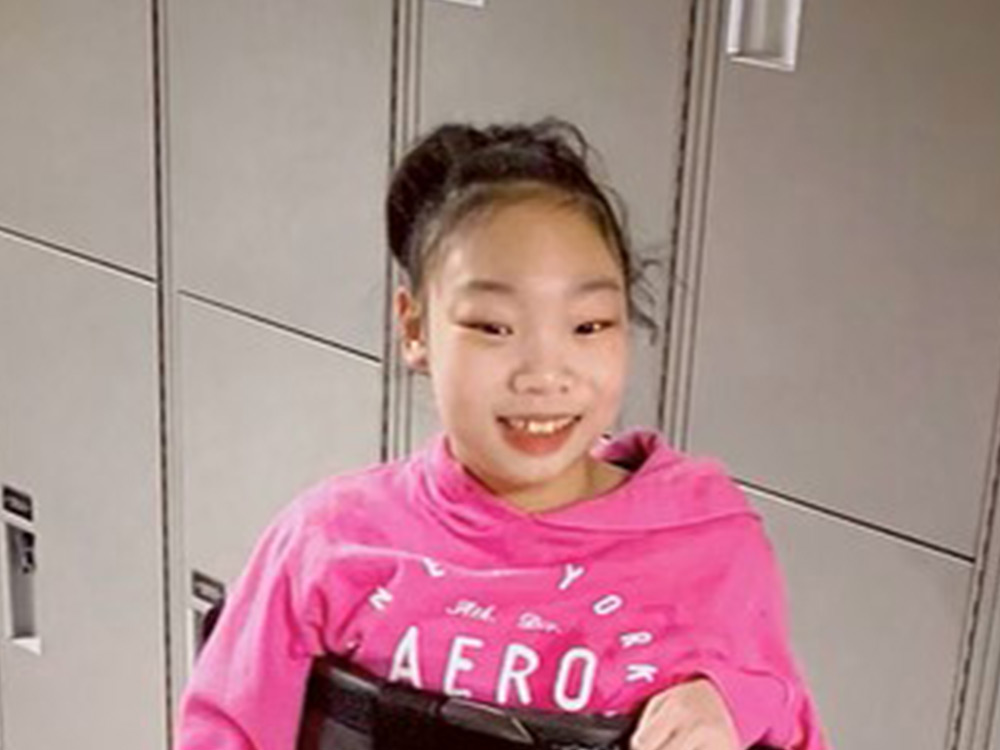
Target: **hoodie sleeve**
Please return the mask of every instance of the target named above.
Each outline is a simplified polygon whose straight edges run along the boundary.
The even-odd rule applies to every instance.
[[[706,611],[709,628],[691,639],[691,647],[677,666],[673,681],[679,682],[703,676],[711,680],[725,701],[736,726],[742,749],[758,745],[784,750],[828,750],[829,746],[824,736],[814,704],[791,652],[787,623],[784,585],[769,541],[763,533],[759,520],[755,520],[749,544],[741,545],[743,551],[734,555],[732,547],[727,552],[730,562],[720,576],[719,597],[713,597]]]
[[[289,573],[302,570],[299,559],[303,536],[300,524],[286,514],[265,533],[227,600],[223,613],[198,659],[181,701],[174,745],[175,750],[289,750],[295,746],[312,654],[320,652],[318,627],[308,625],[306,585]]]

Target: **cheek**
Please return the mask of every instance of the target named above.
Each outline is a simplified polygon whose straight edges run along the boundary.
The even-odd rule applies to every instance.
[[[498,357],[496,352],[454,342],[436,351],[432,366],[432,376],[439,404],[454,410],[477,411],[487,407],[489,394],[493,393],[501,382],[505,372],[502,357]]]
[[[628,367],[629,350],[628,343],[624,336],[620,336],[609,339],[588,353],[588,369],[592,373],[594,381],[604,389],[619,390],[623,389]]]

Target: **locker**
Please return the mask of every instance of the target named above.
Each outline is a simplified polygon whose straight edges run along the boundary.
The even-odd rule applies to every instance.
[[[310,0],[296,4],[294,11],[266,3],[211,0],[207,2],[170,4],[167,22],[169,81],[169,155],[172,243],[179,287],[373,354],[381,354],[385,261],[381,206],[389,159],[392,13],[391,0]]]
[[[972,580],[971,564],[751,492],[747,494],[763,516],[786,579],[792,615],[792,639],[815,696],[832,747],[871,750],[895,747],[911,750],[944,750],[952,695],[958,671],[967,594]]]
[[[723,455],[741,478],[972,556],[982,500],[1000,363],[1000,253],[1000,215],[995,208],[1000,189],[1000,92],[994,76],[1000,65],[1000,5],[987,2],[944,4],[929,0],[880,2],[806,3],[796,71],[788,73],[742,64],[721,54],[708,191],[687,440],[692,449]]]
[[[0,482],[3,486],[0,568],[0,702],[3,708],[3,747],[13,750],[106,746],[112,736],[114,745],[145,750],[164,750],[166,733],[164,628],[155,291],[151,284],[0,235],[0,348],[4,360],[0,389]]]
[[[577,123],[604,158],[608,179],[628,205],[634,243],[643,256],[661,264],[649,271],[649,284],[656,297],[650,311],[662,323],[673,218],[677,161],[680,141],[689,3],[681,0],[632,0],[610,3],[599,0],[507,0],[483,3],[478,7],[440,0],[424,0],[419,78],[419,129],[423,132],[441,122],[454,119],[484,122],[536,119],[553,114]],[[652,342],[647,332],[637,331],[633,352],[632,377],[623,423],[657,426],[663,336]]]
[[[190,574],[196,571],[223,582],[231,582],[242,569],[250,550],[267,523],[300,491],[331,474],[360,468],[378,460],[381,435],[381,377],[379,364],[182,297],[179,308],[181,423],[185,555]]]
[[[0,90],[4,91],[0,131],[0,226],[150,275],[154,274],[152,28],[148,4],[106,0],[83,0],[69,3],[52,0],[5,0],[0,8],[3,41],[0,45]]]

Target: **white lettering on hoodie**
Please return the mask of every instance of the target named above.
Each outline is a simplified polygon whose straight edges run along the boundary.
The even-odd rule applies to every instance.
[[[554,701],[563,710],[569,712],[581,711],[588,704],[593,690],[598,661],[596,655],[588,649],[581,647],[574,647],[566,652],[561,659],[554,690]],[[570,680],[574,672],[576,662],[580,662],[579,677],[575,694],[570,693]]]
[[[565,566],[564,575],[558,586],[559,591],[566,591],[572,583],[585,573],[585,566],[580,566],[570,563]]]
[[[620,636],[620,644],[623,649],[627,649],[634,646],[647,645],[653,641],[653,634],[647,631],[639,631],[637,632],[625,633]]]
[[[481,649],[485,644],[481,639],[459,635],[453,639],[445,671],[443,688],[445,693],[452,696],[469,698],[473,696],[470,690],[458,687],[456,683],[459,673],[470,671],[475,667],[475,663],[464,655],[463,651],[467,648]]]
[[[394,598],[393,594],[384,587],[379,587],[376,591],[371,594],[369,598],[369,603],[376,609],[380,611],[384,611]]]
[[[445,569],[436,561],[428,557],[423,559],[424,566],[430,576],[434,578],[439,578],[445,576]]]
[[[596,602],[593,606],[594,613],[601,616],[606,616],[611,614],[620,609],[624,604],[624,599],[620,596],[616,594],[609,594]]]
[[[418,689],[423,687],[419,666],[419,654],[418,649],[419,631],[417,625],[410,625],[400,640],[394,652],[389,680],[394,682],[405,680]]]
[[[527,678],[539,668],[541,661],[537,652],[527,646],[517,643],[510,643],[505,650],[498,680],[496,700],[499,705],[506,705],[509,700],[510,693],[512,686],[516,689],[519,702],[523,705],[531,705],[532,701],[531,691]]]

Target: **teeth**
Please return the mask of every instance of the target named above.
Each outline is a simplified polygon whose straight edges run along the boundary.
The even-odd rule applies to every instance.
[[[574,421],[575,417],[566,417],[561,419],[551,420],[531,420],[512,418],[506,420],[511,426],[518,430],[528,432],[529,434],[538,435],[551,434],[566,427]]]

